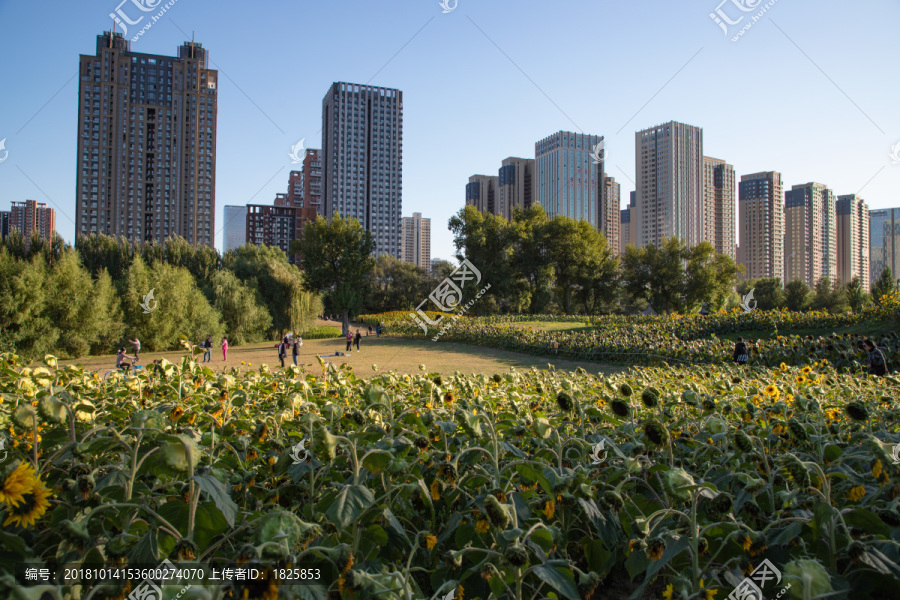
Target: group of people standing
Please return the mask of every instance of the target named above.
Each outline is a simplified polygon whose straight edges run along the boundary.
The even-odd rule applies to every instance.
[[[298,366],[299,347],[303,346],[302,338],[298,336],[293,338],[286,335],[279,344],[275,345],[278,349],[278,356],[283,369],[285,366],[285,360],[288,350],[291,350],[294,366]]]
[[[867,373],[881,377],[887,375],[887,367],[886,360],[883,353],[871,339],[865,339],[862,344],[868,355],[867,366]],[[733,359],[738,365],[744,365],[749,363],[750,353],[748,346],[741,337],[738,337],[734,348]]]
[[[207,336],[206,340],[201,342],[200,347],[204,349],[203,363],[211,362],[211,354],[213,343],[211,336]],[[223,352],[223,361],[227,361],[228,343],[227,337],[224,337],[221,343],[221,347]]]

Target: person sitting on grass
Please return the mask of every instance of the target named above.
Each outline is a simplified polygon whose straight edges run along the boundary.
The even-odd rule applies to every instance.
[[[871,339],[866,339],[863,343],[866,351],[868,352],[868,361],[867,370],[868,374],[872,374],[881,377],[885,376],[887,372],[886,360],[882,352]]]

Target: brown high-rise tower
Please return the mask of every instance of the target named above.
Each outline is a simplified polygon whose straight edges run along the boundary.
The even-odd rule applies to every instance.
[[[96,55],[80,55],[76,236],[94,233],[123,236],[132,241],[160,241],[171,235],[179,235],[194,244],[213,245],[215,230],[215,186],[218,71],[209,69],[207,51],[199,43],[187,42],[179,48],[177,57],[131,52],[129,44],[121,34],[107,32],[97,37]]]

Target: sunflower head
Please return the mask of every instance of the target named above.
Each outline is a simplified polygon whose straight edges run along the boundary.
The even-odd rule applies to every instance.
[[[648,408],[653,408],[658,405],[659,393],[655,388],[651,387],[644,390],[641,395],[641,399],[644,405]]]
[[[622,396],[627,397],[625,398],[629,397],[633,394],[633,390],[628,383],[624,383],[620,385],[619,390]]]
[[[848,416],[855,421],[866,421],[869,417],[869,411],[867,405],[861,401],[855,401],[848,403],[845,407],[845,411]]]
[[[560,392],[557,396],[557,404],[561,411],[568,413],[572,411],[575,406],[574,401],[571,395],[566,392]]]
[[[646,553],[647,557],[654,561],[660,560],[666,548],[665,540],[660,537],[655,537],[647,542]]]
[[[645,435],[650,442],[655,445],[660,446],[667,444],[669,440],[669,433],[665,426],[656,420],[652,420],[645,423],[644,430]]]
[[[625,400],[621,398],[615,398],[610,404],[612,411],[618,416],[623,418],[628,417],[631,411],[631,407],[629,403]]]

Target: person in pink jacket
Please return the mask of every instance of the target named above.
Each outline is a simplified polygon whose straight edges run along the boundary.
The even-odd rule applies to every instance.
[[[223,338],[222,346],[223,354],[223,360],[227,362],[228,341],[226,336],[225,338]]]

